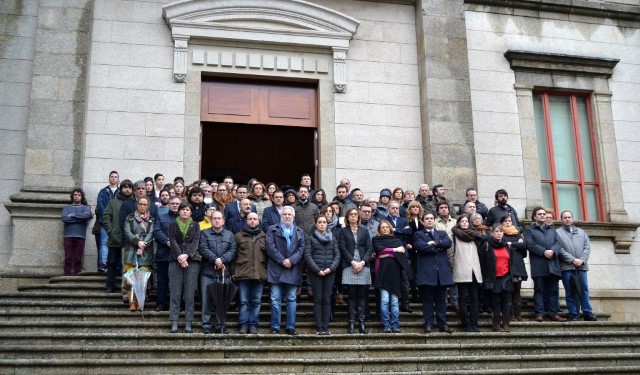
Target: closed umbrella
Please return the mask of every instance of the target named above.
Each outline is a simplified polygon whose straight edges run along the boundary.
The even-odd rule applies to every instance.
[[[136,267],[129,270],[123,275],[127,281],[131,284],[131,293],[130,302],[133,302],[134,294],[138,304],[142,312],[144,312],[144,306],[146,294],[147,282],[151,275],[151,272],[145,268],[139,268],[138,263],[138,257],[136,257]]]
[[[220,277],[216,277],[213,282],[207,286],[207,291],[214,305],[217,319],[221,326],[220,328],[223,332],[225,324],[227,312],[231,302],[234,298],[237,292],[237,285],[232,281],[230,277],[225,277],[225,267],[223,266]]]

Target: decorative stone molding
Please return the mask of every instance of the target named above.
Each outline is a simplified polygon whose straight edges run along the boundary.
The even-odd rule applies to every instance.
[[[464,0],[468,10],[475,10],[513,15],[513,9],[523,9],[528,11],[539,12],[540,18],[547,18],[555,14],[582,16],[634,22],[640,22],[640,6],[627,4],[615,4],[610,1],[600,1],[596,0],[580,1],[536,0]]]
[[[346,59],[347,49],[334,47],[333,50],[333,55],[334,67],[333,71],[334,77],[334,92],[339,93],[346,93]]]
[[[297,73],[306,73],[329,74],[328,63],[323,59],[319,59],[307,57],[290,57],[282,55],[277,55],[256,53],[232,52],[213,50],[207,50],[193,49],[191,56],[191,61],[192,65],[203,66],[217,66],[241,69],[270,70],[276,69],[282,71],[287,71]]]
[[[616,65],[621,60],[617,59],[598,58],[559,54],[530,52],[526,51],[508,50],[504,55],[509,62],[512,70],[517,71],[540,72],[547,74],[564,74],[571,75],[592,76],[610,78]]]
[[[332,53],[334,58],[334,92],[346,92],[346,72],[345,61],[350,42],[360,23],[353,18],[319,5],[300,0],[221,0],[213,2],[208,0],[175,1],[163,7],[163,17],[170,28],[174,42],[174,77],[177,82],[186,82],[186,63],[185,72],[181,70],[186,60],[182,53],[186,43],[196,40],[201,41],[226,41],[320,48]],[[277,56],[274,62],[273,70],[307,71],[308,66],[292,61],[286,63]],[[223,54],[219,62],[224,66],[238,66],[238,60],[227,61]],[[268,69],[272,66],[267,56],[263,56],[261,69]],[[194,63],[201,64],[202,60],[198,59]],[[252,60],[250,56],[249,61],[250,69]]]
[[[186,82],[187,66],[187,53],[188,41],[189,37],[179,36],[174,36],[174,67],[173,71],[174,75],[174,81],[183,83]]]

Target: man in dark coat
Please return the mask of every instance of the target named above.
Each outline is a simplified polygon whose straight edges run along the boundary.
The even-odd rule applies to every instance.
[[[281,211],[284,206],[284,194],[282,190],[276,190],[273,194],[272,206],[265,208],[263,213],[261,227],[263,232],[267,233],[266,232],[271,225],[280,223],[280,217]]]
[[[169,212],[159,216],[154,227],[154,237],[156,244],[156,250],[155,259],[157,274],[157,294],[156,311],[168,311],[169,307],[168,290],[169,292],[169,271],[170,255],[169,226],[175,221],[178,216],[178,210],[181,200],[179,197],[175,196],[169,200]]]
[[[305,245],[305,235],[302,229],[294,223],[295,210],[288,205],[282,208],[281,223],[269,227],[266,234],[266,247],[268,260],[267,275],[267,280],[270,284],[271,316],[271,333],[280,333],[282,296],[286,297],[286,333],[290,335],[298,335],[295,329],[296,321],[296,294],[297,288],[301,283],[302,272],[301,267]]]
[[[529,251],[529,256],[531,267],[531,275],[534,282],[534,308],[536,316],[536,321],[542,321],[545,308],[547,308],[551,321],[561,322],[567,320],[557,315],[559,307],[558,302],[558,282],[561,277],[561,272],[558,257],[562,247],[561,243],[554,227],[546,224],[546,210],[539,206],[533,209],[532,218],[535,222],[530,225],[525,231],[525,242]]]
[[[520,225],[517,213],[515,209],[507,203],[508,199],[508,195],[507,191],[503,189],[498,189],[495,194],[495,198],[497,205],[491,208],[488,213],[485,222],[485,226],[491,227],[493,224],[500,223],[500,219],[504,216],[507,215],[511,216],[512,221],[513,225],[517,227],[521,233],[523,228]],[[476,210],[477,212],[477,205]]]
[[[434,305],[440,332],[452,333],[452,329],[448,327],[446,320],[446,292],[448,286],[454,285],[453,277],[448,258],[447,251],[452,245],[452,241],[445,231],[435,230],[435,219],[433,213],[424,213],[422,220],[425,230],[414,233],[414,243],[413,247],[417,255],[417,282],[422,300],[425,333],[431,333],[433,325]]]

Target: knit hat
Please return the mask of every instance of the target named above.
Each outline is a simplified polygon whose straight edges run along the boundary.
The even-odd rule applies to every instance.
[[[391,198],[391,192],[390,190],[385,188],[380,191],[380,198],[385,196]]]

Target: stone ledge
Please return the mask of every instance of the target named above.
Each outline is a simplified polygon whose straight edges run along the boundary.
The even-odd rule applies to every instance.
[[[509,62],[512,70],[517,72],[519,71],[538,72],[587,76],[593,76],[609,78],[612,76],[614,68],[620,60],[618,59],[599,58],[582,56],[535,52],[515,50],[508,50],[504,55]]]
[[[591,239],[611,239],[614,245],[614,250],[616,254],[630,254],[630,248],[634,239],[636,230],[640,227],[640,223],[620,222],[586,222],[576,221],[575,226],[584,230]],[[524,229],[531,224],[532,220],[523,220],[521,223]]]
[[[550,13],[556,13],[601,18],[605,18],[625,21],[640,22],[640,6],[607,3],[600,1],[580,1],[578,6],[575,1],[568,1],[560,2],[556,0],[464,0],[464,3],[473,6],[481,6],[478,11],[487,11],[487,9],[481,7],[491,7],[490,10],[499,13],[504,13],[513,14],[513,12],[509,13],[504,9],[522,9]],[[470,6],[468,10],[477,10]]]

